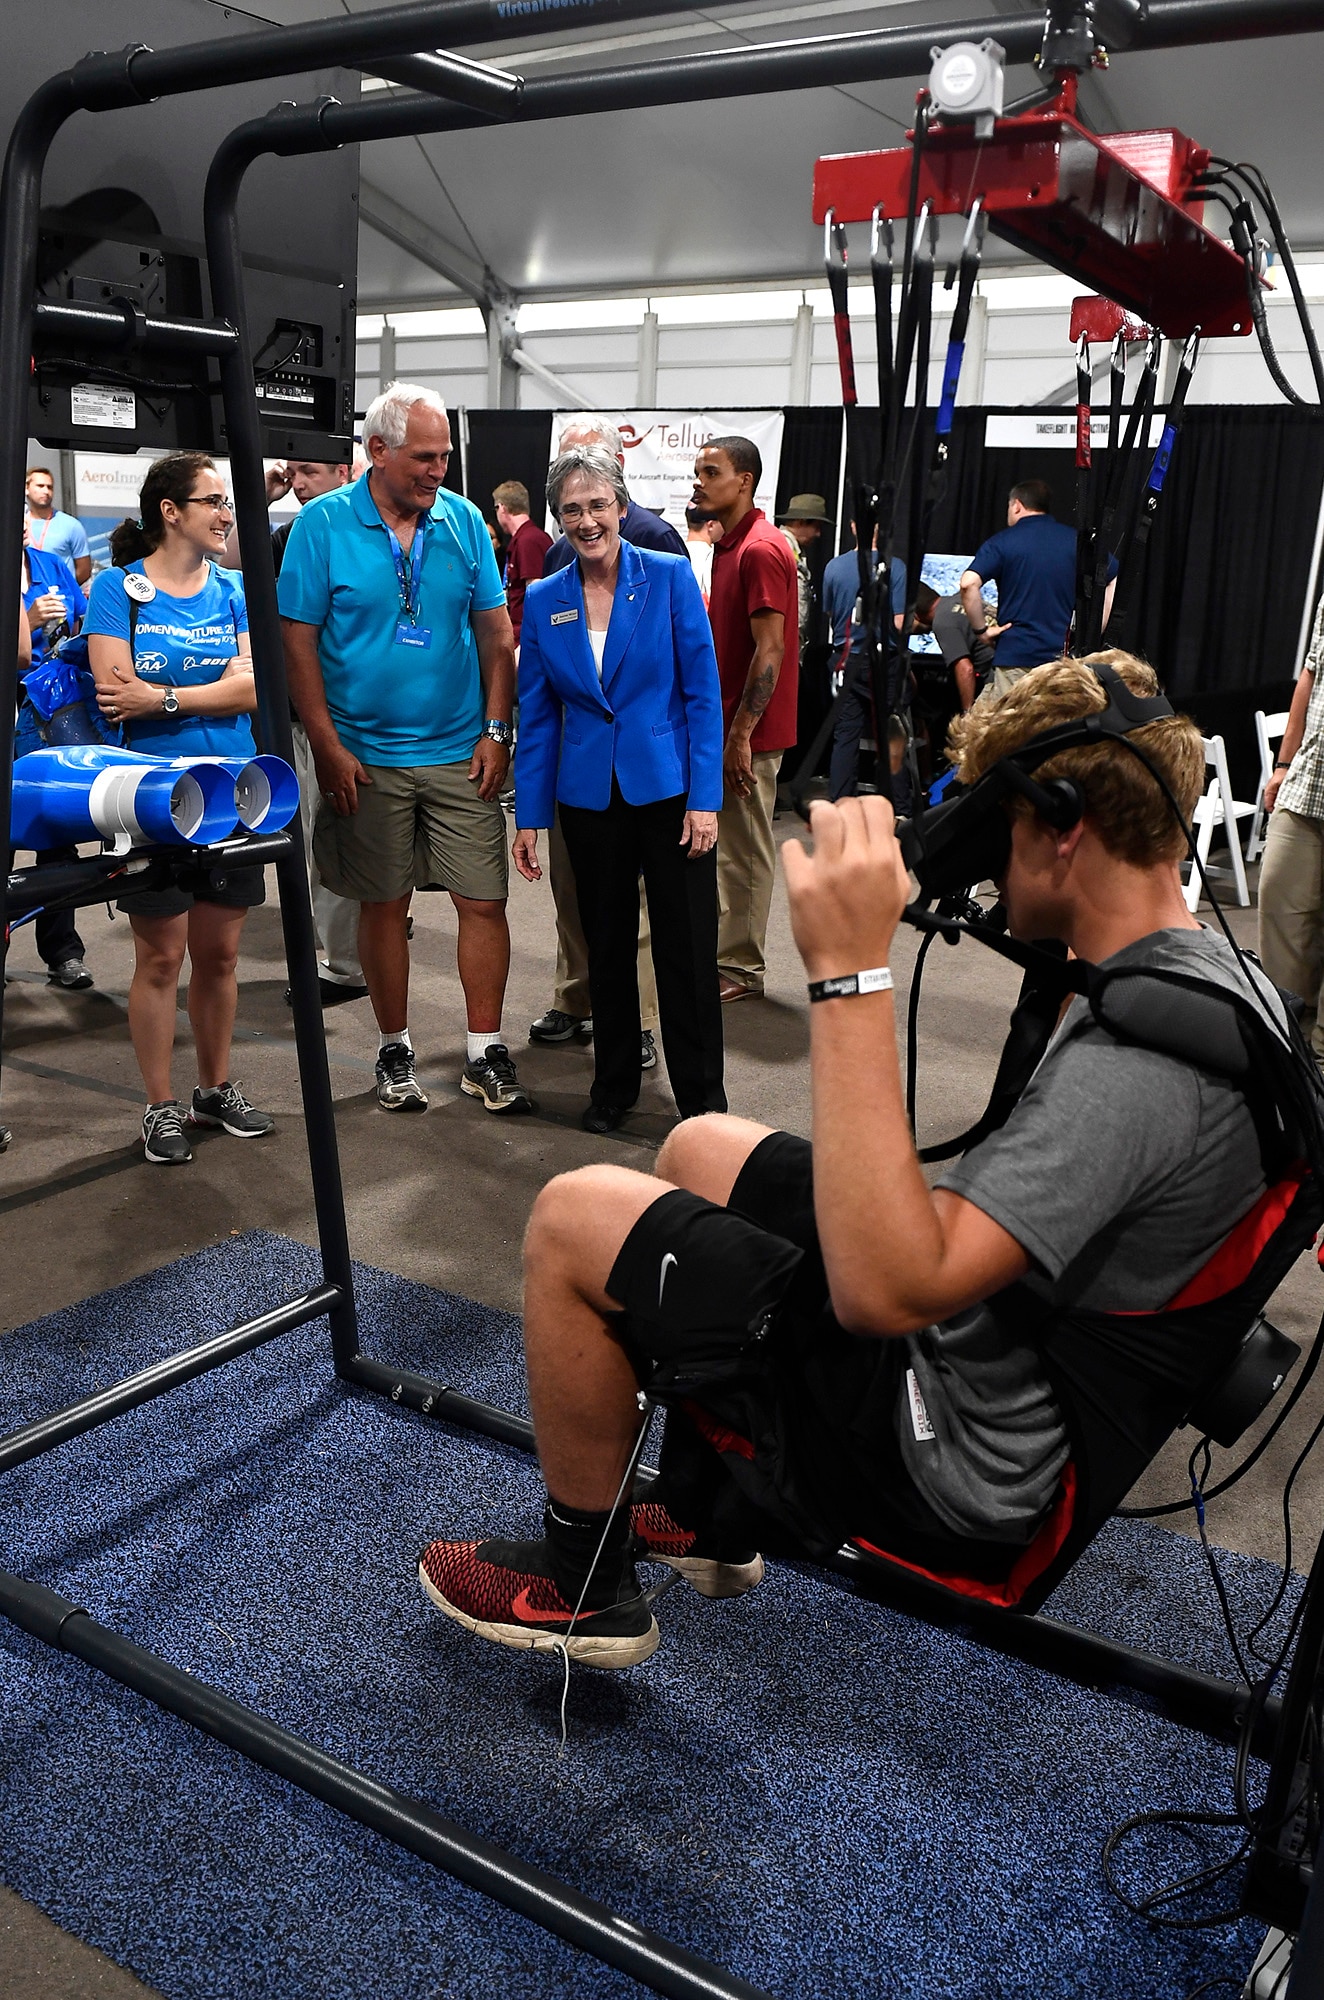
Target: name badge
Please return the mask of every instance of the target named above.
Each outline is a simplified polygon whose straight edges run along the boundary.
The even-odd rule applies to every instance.
[[[430,629],[417,626],[406,620],[401,620],[397,623],[394,644],[425,649],[430,647],[432,634]]]
[[[123,587],[126,594],[140,604],[151,602],[156,596],[156,587],[145,574],[138,572],[126,573],[123,579]]]
[[[562,611],[551,616],[550,623],[555,626],[577,621],[580,616],[577,608]]]

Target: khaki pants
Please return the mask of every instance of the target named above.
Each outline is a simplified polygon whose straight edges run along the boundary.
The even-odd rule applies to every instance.
[[[1297,814],[1278,806],[1270,815],[1259,884],[1259,952],[1265,971],[1278,984],[1302,998],[1308,1009],[1301,1025],[1316,1055],[1324,1065],[1324,1026],[1319,1007],[1324,964],[1324,820]]]
[[[553,1008],[583,1020],[592,1014],[588,972],[588,949],[579,911],[573,871],[557,814],[549,831],[547,845],[548,874],[556,911],[557,961]],[[640,884],[640,934],[638,954],[638,980],[642,1029],[656,1034],[660,1025],[646,900],[642,880]]]
[[[357,939],[359,903],[336,895],[323,886],[313,854],[313,830],[321,800],[311,748],[304,728],[296,721],[292,725],[296,769],[300,790],[300,814],[308,866],[316,946],[320,956],[319,975],[333,984],[362,986],[365,982],[358,958]]]
[[[986,708],[1001,700],[1029,669],[1021,667],[999,669],[995,667],[991,676],[973,705],[977,709]]]
[[[776,849],[772,826],[782,751],[753,754],[754,789],[743,800],[728,789],[718,823],[719,973],[761,995],[766,971],[766,942],[776,865]]]

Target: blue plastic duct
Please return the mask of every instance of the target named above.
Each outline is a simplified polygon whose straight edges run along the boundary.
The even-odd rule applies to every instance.
[[[264,754],[248,759],[174,759],[175,767],[193,769],[198,762],[213,763],[231,776],[234,784],[236,815],[245,832],[274,832],[284,829],[299,811],[299,785],[297,775],[289,764],[279,757]]]
[[[120,848],[149,843],[210,844],[235,832],[237,815],[233,777],[222,765],[201,760],[177,764],[112,746],[76,745],[38,749],[15,761],[10,837],[15,847],[37,850],[99,838]]]

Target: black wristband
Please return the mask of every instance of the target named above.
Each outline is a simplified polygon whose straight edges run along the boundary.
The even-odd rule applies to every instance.
[[[842,997],[850,997],[893,989],[894,981],[889,968],[885,966],[809,983],[808,992],[811,1003]]]
[[[1280,760],[1275,761],[1274,770],[1286,770],[1290,769],[1292,760]]]

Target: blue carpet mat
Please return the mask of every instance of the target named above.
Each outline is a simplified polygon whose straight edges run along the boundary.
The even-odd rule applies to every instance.
[[[573,1675],[568,1755],[556,1757],[560,1664],[479,1644],[429,1608],[414,1578],[415,1551],[435,1533],[531,1532],[541,1494],[531,1461],[336,1384],[320,1322],[0,1479],[0,1563],[69,1595],[115,1629],[615,1908],[785,1999],[1178,2000],[1203,1979],[1248,1968],[1262,1931],[1248,1923],[1210,1936],[1157,1934],[1114,1904],[1099,1879],[1100,1842],[1124,1815],[1159,1804],[1226,1807],[1232,1753],[1118,1695],[1086,1690],[864,1601],[823,1573],[779,1564],[747,1599],[714,1605],[676,1588],[658,1605],[664,1645],[628,1676]],[[641,1989],[0,1620],[0,1878],[174,2000],[475,2000],[495,1994],[601,2000]],[[304,1246],[254,1232],[36,1323],[0,1342],[0,1423],[7,1429],[297,1292],[319,1273]],[[1227,1673],[1227,1651],[1198,1548],[1144,1523],[1113,1524],[1048,1608],[1176,1659]],[[510,1408],[525,1406],[515,1320],[379,1271],[360,1272],[364,1347]],[[1228,1587],[1240,1610],[1263,1604],[1277,1572],[1229,1556]],[[1151,1854],[1154,1885],[1190,1865],[1189,1850]]]

